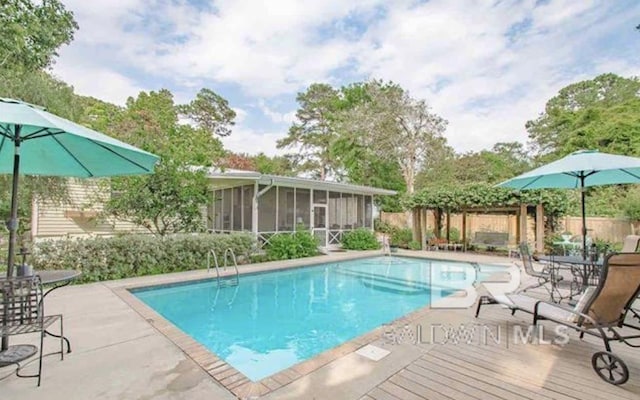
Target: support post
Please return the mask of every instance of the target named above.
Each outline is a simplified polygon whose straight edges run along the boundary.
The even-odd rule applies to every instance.
[[[519,243],[523,242],[527,242],[527,206],[526,204],[522,204],[520,205],[519,216],[519,224],[518,222],[519,228],[520,237],[519,239]]]
[[[421,248],[422,250],[426,250],[427,246],[426,239],[427,235],[427,231],[426,216],[427,211],[426,209],[421,207],[419,210],[419,217],[422,234],[421,239],[420,237]]]
[[[463,251],[466,252],[467,250],[467,212],[463,210],[462,217],[462,230],[461,234],[463,247]]]
[[[544,223],[544,208],[542,204],[537,204],[536,207],[536,250],[541,253],[545,252],[544,251],[544,238],[545,234]]]
[[[18,192],[19,177],[20,155],[20,149],[21,139],[20,137],[21,125],[15,125],[14,138],[13,137],[14,147],[14,157],[12,183],[11,206],[10,218],[8,222],[9,236],[9,241],[7,261],[7,277],[12,279],[15,260],[15,251],[17,239],[18,220],[17,216],[18,212]],[[1,350],[4,351],[9,348],[9,340],[8,335],[2,337],[1,344]],[[4,304],[4,311],[5,314],[3,319],[6,321],[8,317],[8,304]]]
[[[259,186],[257,181],[255,181],[254,186],[254,193],[252,201],[252,232],[257,241],[258,235],[258,206],[259,194],[258,192]]]
[[[413,240],[421,243],[421,239],[422,235],[419,214],[420,216],[420,210],[419,208],[415,208],[411,210],[412,216],[412,228]]]
[[[446,213],[446,237],[447,243],[450,242],[450,211],[447,210]]]

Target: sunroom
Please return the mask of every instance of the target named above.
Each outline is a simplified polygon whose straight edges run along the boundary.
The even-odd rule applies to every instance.
[[[249,171],[227,170],[223,172],[217,171],[210,171],[209,176],[211,182],[213,201],[207,212],[207,223],[210,231],[221,233],[248,231],[255,234],[261,246],[269,242],[269,238],[277,233],[291,233],[301,229],[311,230],[322,247],[332,247],[340,244],[344,232],[359,228],[373,229],[374,196],[387,195],[395,195],[394,191],[357,185],[300,178],[270,175]]]

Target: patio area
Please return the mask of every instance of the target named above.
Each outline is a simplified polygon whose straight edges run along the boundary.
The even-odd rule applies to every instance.
[[[256,398],[275,399],[518,399],[522,398],[537,399],[635,399],[640,397],[640,351],[613,342],[613,351],[624,359],[630,370],[630,381],[621,387],[609,385],[597,377],[590,364],[591,354],[603,347],[591,337],[581,341],[573,332],[566,346],[513,343],[507,333],[498,344],[492,338],[479,344],[476,337],[470,345],[464,340],[443,342],[441,337],[430,340],[429,332],[439,332],[446,327],[480,324],[496,329],[508,330],[517,324],[528,325],[531,320],[530,315],[518,313],[514,316],[499,306],[486,306],[476,321],[472,309],[454,310],[424,309],[393,323],[393,329],[405,329],[415,332],[418,325],[422,327],[422,337],[392,343],[388,338],[389,325],[352,340],[340,353],[330,350],[309,361],[297,365],[259,385],[244,381],[233,394],[214,379],[209,371],[162,333],[157,321],[149,320],[127,304],[120,295],[124,286],[147,285],[207,277],[206,271],[187,272],[68,287],[57,291],[47,301],[47,312],[65,314],[65,330],[72,342],[73,350],[62,362],[56,357],[45,358],[42,386],[38,389],[33,380],[15,378],[8,367],[0,370],[0,387],[4,398],[15,400],[47,398],[52,399],[212,399]],[[447,252],[411,252],[406,254],[485,263],[512,262],[506,258]],[[377,362],[355,353],[357,349],[370,343],[390,351],[388,355]],[[303,265],[312,260],[304,259],[242,267],[245,272]],[[337,261],[354,257],[352,252],[319,257],[320,262]],[[37,339],[27,336],[11,338],[13,343]],[[553,324],[542,322],[548,328],[544,334],[553,335]],[[57,344],[55,340],[47,340],[52,351]]]

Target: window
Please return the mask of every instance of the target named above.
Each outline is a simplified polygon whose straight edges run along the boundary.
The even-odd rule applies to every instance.
[[[372,228],[372,216],[373,212],[372,203],[372,196],[364,196],[365,219],[365,227]]]
[[[242,187],[243,193],[243,229],[247,231],[252,231],[252,215],[253,207],[254,185],[247,185]]]
[[[297,188],[296,191],[296,226],[303,225],[306,230],[310,228],[310,189],[301,189]]]
[[[258,228],[259,232],[274,232],[276,229],[276,197],[277,187],[272,187],[264,193],[258,199],[258,215],[259,219],[258,224]],[[260,185],[259,190],[263,190],[267,186],[263,185]]]
[[[229,188],[223,190],[222,213],[222,230],[231,230],[232,224],[231,226],[232,212],[232,205],[233,201],[232,190]]]
[[[347,193],[343,193],[343,201],[345,205],[346,215],[346,222],[342,229],[353,229],[357,224],[357,205],[356,200],[352,194]]]
[[[363,196],[361,195],[355,195],[354,197],[356,212],[356,218],[354,227],[359,228],[364,226],[364,207]]]
[[[341,211],[341,194],[338,192],[329,192],[328,213],[329,211],[329,228],[333,230],[340,229],[341,225],[340,217]]]
[[[314,190],[313,192],[313,196],[314,204],[327,204],[327,192],[324,190]]]
[[[220,231],[218,230],[222,230],[222,190],[215,190],[214,193],[214,229]]]
[[[294,231],[294,188],[286,187],[278,187],[278,231]]]
[[[233,216],[232,221],[232,230],[237,231],[242,231],[242,187],[236,187],[232,189],[233,194],[232,213]]]

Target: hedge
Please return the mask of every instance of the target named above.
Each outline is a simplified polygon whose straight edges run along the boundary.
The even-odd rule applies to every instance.
[[[377,239],[375,235],[371,230],[364,228],[359,228],[352,231],[348,231],[343,233],[342,242],[342,248],[350,250],[372,250],[380,248],[380,244]]]
[[[38,270],[77,269],[83,272],[78,282],[91,282],[147,275],[193,270],[207,267],[207,252],[213,248],[222,264],[225,249],[232,248],[239,259],[247,260],[255,244],[255,240],[251,234],[183,234],[168,236],[163,238],[150,235],[127,235],[108,238],[97,238],[52,240],[34,243],[31,262]]]

